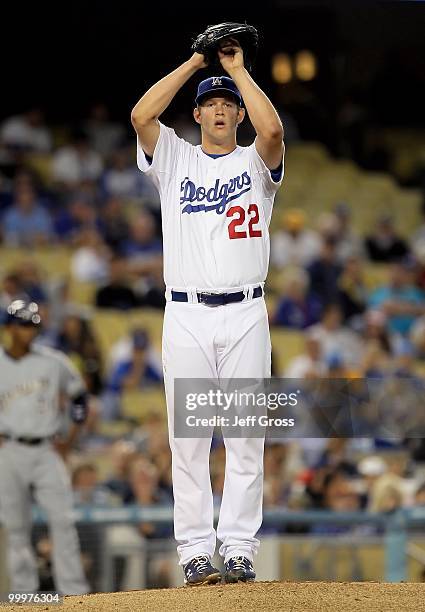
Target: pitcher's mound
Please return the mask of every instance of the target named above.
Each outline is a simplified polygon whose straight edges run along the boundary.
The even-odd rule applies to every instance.
[[[248,584],[210,586],[95,594],[84,596],[65,597],[64,606],[12,606],[7,609],[17,612],[42,610],[52,612],[87,612],[92,611],[111,612],[199,612],[370,612],[425,612],[425,583],[409,583],[393,584],[368,582],[356,583],[304,582],[257,582]]]

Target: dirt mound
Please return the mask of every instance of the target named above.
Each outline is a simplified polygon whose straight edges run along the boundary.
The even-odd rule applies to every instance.
[[[117,612],[188,612],[202,610],[208,612],[335,612],[425,612],[425,583],[408,583],[394,584],[365,582],[361,583],[289,582],[258,582],[253,584],[224,585],[124,592],[118,593],[105,593],[82,596],[66,597],[63,606],[9,606],[7,610],[18,612],[35,612],[39,610],[54,612],[84,612],[88,611]]]

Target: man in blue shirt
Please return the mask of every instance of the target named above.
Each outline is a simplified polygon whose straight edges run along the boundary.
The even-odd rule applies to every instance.
[[[49,214],[38,202],[34,191],[31,186],[23,185],[18,188],[15,195],[15,201],[12,205],[6,212],[3,218],[3,230],[5,243],[10,246],[34,246],[47,243],[51,239],[53,232],[52,221]]]
[[[369,298],[369,307],[381,310],[385,313],[388,319],[387,326],[390,333],[404,335],[408,334],[415,318],[425,313],[425,296],[422,290],[415,286],[411,277],[411,272],[407,264],[398,263],[391,265],[389,284],[376,289]]]

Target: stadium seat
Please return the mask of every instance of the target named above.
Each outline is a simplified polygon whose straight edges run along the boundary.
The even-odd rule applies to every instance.
[[[97,288],[95,284],[91,283],[81,283],[71,279],[69,283],[69,287],[70,297],[71,301],[77,303],[77,304],[92,305],[95,303],[95,297]]]
[[[364,267],[364,281],[368,289],[371,290],[384,285],[388,283],[389,277],[389,267],[387,264],[369,263]]]
[[[161,346],[163,313],[161,311],[150,309],[144,309],[122,312],[106,309],[95,309],[92,321],[95,332],[100,342],[102,348],[102,352],[107,355],[114,344],[128,334],[136,327],[142,327],[146,329],[154,346],[159,350]]]
[[[54,247],[50,247],[34,249],[12,248],[4,248],[0,249],[0,259],[1,271],[9,271],[27,260],[36,263],[41,269],[41,271],[47,275],[49,279],[54,279],[60,277],[69,277],[70,263],[71,252],[65,247]]]
[[[33,153],[26,156],[26,163],[30,169],[34,171],[41,181],[44,186],[47,187],[51,185],[52,181],[52,159],[51,155],[47,154],[37,153]]]
[[[113,310],[102,310],[98,309],[94,313],[92,320],[93,329],[100,343],[103,355],[108,355],[111,348],[116,342],[129,333],[130,329],[130,323],[126,316]]]
[[[133,419],[139,422],[143,420],[148,415],[153,413],[162,415],[166,420],[166,407],[164,390],[161,386],[159,389],[139,390],[124,391],[121,398],[121,409],[123,417]]]
[[[293,330],[275,327],[271,327],[271,333],[272,349],[274,365],[276,375],[281,375],[284,371],[292,359],[304,351],[305,341],[305,337],[303,333],[297,330]]]
[[[121,439],[126,436],[130,434],[134,427],[133,427],[131,423],[122,420],[112,421],[101,420],[97,427],[97,433],[102,436],[106,438],[110,438],[112,440]]]

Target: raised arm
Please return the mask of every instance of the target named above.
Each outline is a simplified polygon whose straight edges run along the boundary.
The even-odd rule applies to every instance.
[[[252,78],[244,66],[243,52],[237,40],[229,39],[222,46],[218,53],[221,64],[229,75],[233,79],[241,94],[249,117],[257,135],[256,146],[259,155],[270,170],[276,169],[281,163],[284,151],[283,136],[283,127],[277,112],[269,99]]]
[[[138,136],[143,149],[147,155],[153,156],[154,150],[159,137],[159,127],[158,118],[168,106],[178,91],[197,70],[206,66],[203,55],[195,52],[192,57],[155,84],[145,93],[132,110],[131,117],[132,124]]]

